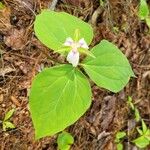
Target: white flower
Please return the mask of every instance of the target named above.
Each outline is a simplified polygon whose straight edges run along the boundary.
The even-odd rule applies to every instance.
[[[84,39],[85,38],[80,39],[78,42],[72,41],[74,40],[70,37],[68,38],[67,38],[64,44],[64,46],[68,46],[72,48],[71,49],[67,56],[67,61],[73,65],[73,67],[76,67],[78,65],[79,61],[79,55],[78,48],[90,49],[89,48],[87,44]]]
[[[79,52],[75,52],[71,50],[68,54],[67,57],[67,61],[73,65],[73,67],[76,67],[78,65],[79,61]]]
[[[85,38],[83,38],[79,40],[80,47],[87,49],[89,49],[88,45],[87,44],[84,39]]]

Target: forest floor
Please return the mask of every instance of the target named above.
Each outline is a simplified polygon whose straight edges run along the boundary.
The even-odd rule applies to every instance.
[[[143,120],[144,120],[148,127],[150,127],[150,37],[149,30],[145,22],[141,22],[137,15],[139,0],[107,0],[103,7],[99,5],[99,0],[59,0],[55,8],[55,11],[65,11],[91,24],[94,30],[94,40],[93,38],[92,47],[103,39],[107,39],[117,45],[129,60],[135,74],[137,78],[132,78],[126,87],[120,92],[115,94],[104,89],[100,89],[95,85],[92,86],[93,98],[92,105],[85,115],[78,120],[75,124],[66,129],[68,131],[76,138],[71,150],[116,150],[115,137],[116,133],[120,131],[128,131],[129,135],[123,140],[124,149],[130,150],[137,149],[131,141],[137,137],[136,127],[142,125],[139,123],[134,121],[134,115],[127,103],[128,97],[132,97],[134,104],[138,109]],[[56,140],[57,136],[43,138],[37,141],[34,140],[34,130],[28,106],[28,94],[31,86],[32,80],[42,66],[51,66],[55,63],[49,59],[49,55],[55,59],[59,59],[57,55],[43,45],[34,35],[33,25],[36,14],[40,13],[40,10],[45,8],[49,9],[51,6],[51,0],[3,0],[1,1],[6,7],[0,10],[0,92],[0,121],[4,118],[5,115],[10,109],[15,108],[15,112],[11,118],[11,122],[15,125],[16,128],[4,132],[1,125],[0,128],[0,150],[56,150],[57,148]]]

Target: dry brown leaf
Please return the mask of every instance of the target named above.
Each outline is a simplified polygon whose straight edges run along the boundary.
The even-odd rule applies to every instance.
[[[13,103],[17,106],[20,107],[21,105],[16,97],[12,96],[10,98]]]
[[[101,127],[103,130],[107,130],[110,126],[110,125],[113,120],[116,107],[116,97],[112,96],[107,96],[103,99],[102,106],[100,116]]]
[[[10,47],[15,50],[22,49],[25,45],[26,41],[25,30],[21,29],[22,30],[18,30],[13,28],[13,29],[10,30],[9,35],[5,36],[4,39],[5,44],[9,47]]]
[[[7,8],[5,8],[1,10],[0,11],[0,31],[3,30],[7,30],[11,28],[10,20],[9,17],[10,19],[10,14],[11,14],[10,10],[7,6]]]
[[[0,68],[0,76],[5,76],[5,74],[12,72],[16,71],[15,70],[15,69],[10,67],[6,67],[4,68]]]

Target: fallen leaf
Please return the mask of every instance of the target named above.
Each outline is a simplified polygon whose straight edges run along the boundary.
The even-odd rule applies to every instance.
[[[4,30],[5,31],[11,28],[10,18],[9,20],[10,16],[10,13],[11,15],[10,9],[7,7],[1,10],[0,11],[0,30]]]
[[[17,106],[20,107],[21,105],[16,97],[12,96],[10,98],[13,103]]]
[[[14,50],[22,49],[25,45],[26,44],[26,40],[25,31],[23,29],[19,30],[12,28],[9,33],[9,34],[4,37],[4,41],[7,46],[12,48]]]
[[[5,76],[5,74],[12,72],[16,71],[15,70],[15,69],[10,67],[6,67],[4,68],[0,68],[0,76]]]
[[[100,116],[101,127],[103,130],[107,130],[110,126],[113,120],[116,107],[116,97],[112,96],[107,96],[103,99],[102,106]]]

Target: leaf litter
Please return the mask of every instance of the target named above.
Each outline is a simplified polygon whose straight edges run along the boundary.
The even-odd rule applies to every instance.
[[[93,98],[92,105],[88,112],[73,125],[67,129],[75,138],[75,142],[72,147],[72,150],[112,150],[116,148],[116,146],[114,142],[116,133],[121,130],[127,130],[132,127],[136,126],[132,122],[129,128],[128,126],[132,119],[130,118],[132,115],[127,105],[127,97],[131,96],[140,112],[141,116],[146,120],[147,125],[150,125],[150,72],[150,35],[147,34],[148,28],[145,23],[141,23],[138,19],[136,15],[138,3],[135,1],[129,1],[126,3],[122,0],[110,0],[100,12],[95,12],[99,7],[99,0],[90,1],[80,0],[76,1],[70,0],[62,0],[57,2],[54,10],[61,11],[65,11],[93,24],[94,31],[95,36],[92,43],[92,47],[104,38],[116,44],[129,59],[137,78],[132,79],[125,89],[118,94],[114,94],[103,89],[99,89],[96,85],[92,85]],[[26,150],[43,149],[55,150],[57,149],[56,140],[56,136],[44,138],[38,141],[34,141],[34,132],[32,123],[28,109],[28,94],[33,77],[38,73],[40,66],[46,67],[54,65],[53,59],[60,61],[62,58],[48,49],[39,42],[34,35],[33,28],[33,22],[36,14],[40,13],[40,9],[49,8],[50,2],[41,0],[35,1],[6,0],[2,1],[5,6],[4,10],[0,10],[0,37],[2,37],[0,41],[0,48],[3,52],[0,61],[0,119],[4,117],[5,113],[12,108],[16,107],[16,111],[11,120],[17,128],[4,133],[0,127],[0,149],[15,150]],[[126,142],[123,142],[127,149],[134,149],[133,145],[126,146]],[[113,27],[117,27],[120,32],[114,32]],[[134,133],[131,137],[135,137]],[[95,13],[96,17],[92,15]]]

